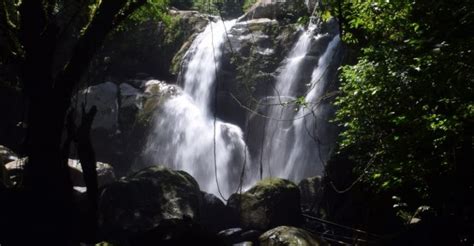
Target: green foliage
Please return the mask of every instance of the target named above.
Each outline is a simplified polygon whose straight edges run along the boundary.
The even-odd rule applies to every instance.
[[[243,11],[245,12],[251,8],[257,1],[258,0],[245,0],[243,6]]]
[[[339,108],[336,119],[343,129],[340,142],[340,152],[349,152],[351,156],[358,164],[355,171],[359,173],[366,172],[363,180],[380,190],[403,192],[400,196],[417,198],[418,202],[431,201],[438,191],[435,184],[446,177],[455,177],[455,171],[462,163],[457,156],[466,149],[461,148],[466,139],[472,138],[474,98],[474,56],[473,52],[474,42],[472,31],[474,10],[473,4],[465,1],[401,1],[369,0],[371,1],[349,1],[333,2],[332,14],[343,20],[344,34],[342,39],[358,48],[362,48],[357,64],[344,66],[341,71],[341,90],[344,94],[338,98],[336,103]],[[369,161],[374,163],[366,168]]]
[[[170,3],[170,0],[147,0],[146,3],[137,10],[132,13],[122,25],[118,27],[118,30],[121,31],[127,30],[129,28],[133,28],[137,25],[144,22],[149,21],[160,21],[164,23],[167,27],[173,23],[173,19],[168,13],[168,7]]]
[[[297,19],[297,23],[300,25],[305,26],[309,23],[310,19],[309,16],[305,15],[306,16],[302,16]]]

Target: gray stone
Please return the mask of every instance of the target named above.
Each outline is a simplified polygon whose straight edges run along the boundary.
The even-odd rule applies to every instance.
[[[78,105],[86,104],[86,109],[89,110],[94,104],[97,108],[97,113],[95,117],[92,125],[92,129],[96,129],[101,128],[111,133],[115,133],[118,129],[118,103],[117,99],[118,93],[118,86],[111,82],[106,82],[98,85],[91,86],[81,92],[78,99]]]

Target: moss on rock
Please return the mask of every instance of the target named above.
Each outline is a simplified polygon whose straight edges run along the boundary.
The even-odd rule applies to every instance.
[[[300,198],[298,187],[290,181],[282,179],[275,178],[271,179],[266,179],[259,182],[251,189],[241,194],[234,194],[229,198],[228,205],[238,213],[242,227],[250,229],[266,230],[273,227],[281,225],[298,225],[301,221]]]
[[[99,209],[100,213],[100,224],[106,240],[120,241],[148,232],[159,226],[162,221],[173,220],[181,220],[186,219],[197,220],[199,213],[199,207],[202,197],[198,184],[190,175],[182,171],[174,171],[162,166],[153,166],[137,172],[110,185],[103,190],[100,199]]]

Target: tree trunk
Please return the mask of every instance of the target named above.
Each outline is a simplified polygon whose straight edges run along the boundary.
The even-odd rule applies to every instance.
[[[29,159],[25,169],[25,175],[24,184],[27,191],[36,203],[31,207],[32,213],[32,222],[30,226],[33,231],[32,235],[37,236],[40,242],[47,242],[51,244],[66,245],[70,235],[72,212],[72,186],[67,163],[67,159],[63,159],[61,144],[64,126],[65,112],[64,108],[53,94],[51,89],[39,94],[30,96],[27,122],[28,128],[27,151]],[[55,242],[51,242],[54,238]]]

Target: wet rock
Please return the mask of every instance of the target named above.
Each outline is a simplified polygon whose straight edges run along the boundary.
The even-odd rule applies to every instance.
[[[310,246],[329,245],[321,239],[317,237],[313,234],[303,229],[287,226],[281,226],[270,230],[261,235],[259,239],[261,246]]]
[[[321,177],[319,176],[314,176],[316,177],[312,177],[301,180],[298,186],[301,196],[301,205],[304,210],[308,210],[313,208],[313,206],[317,205],[317,204],[320,199],[322,194],[321,185]]]
[[[259,182],[251,189],[241,194],[233,194],[229,199],[228,204],[239,216],[240,222],[243,228],[266,230],[273,227],[281,225],[298,225],[301,221],[300,196],[297,186],[288,180],[275,178],[273,179],[266,179]]]
[[[226,228],[230,228],[237,225],[237,218],[234,217],[230,208],[227,207],[219,198],[212,194],[204,192],[202,192],[202,202],[200,206],[200,216],[199,223],[205,228],[212,232],[218,232]]]
[[[155,80],[149,80],[144,84],[143,88],[143,106],[139,113],[137,117],[138,123],[145,126],[149,125],[152,122],[153,118],[157,112],[157,109],[168,99],[181,93],[182,93],[181,89],[177,86],[168,84],[163,81]]]
[[[162,166],[153,166],[137,172],[105,187],[100,197],[99,204],[99,223],[105,238],[109,239],[122,240],[142,234],[157,228],[163,221],[172,220],[186,220],[197,221],[201,200],[201,196],[198,184],[190,175],[183,171],[173,171]]]
[[[220,239],[228,245],[233,245],[231,244],[237,243],[241,241],[241,235],[243,231],[242,228],[230,228],[219,232],[217,235]]]

